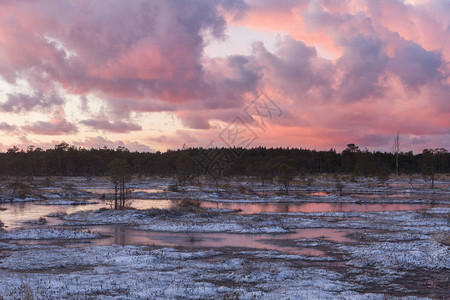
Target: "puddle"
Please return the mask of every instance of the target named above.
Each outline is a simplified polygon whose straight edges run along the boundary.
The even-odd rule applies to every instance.
[[[312,193],[308,193],[308,195],[313,196],[325,197],[330,195],[333,193],[321,192],[310,192]]]
[[[442,206],[443,205],[413,204],[360,204],[338,203],[234,203],[212,202],[203,201],[201,205],[205,208],[214,208],[232,210],[240,210],[240,214],[271,213],[309,213],[332,212],[376,212],[399,211],[410,211]],[[96,210],[102,208],[110,208],[111,201],[107,200],[100,200],[90,199],[97,202],[96,204],[80,205],[76,206],[70,205],[39,205],[46,201],[38,202],[28,202],[0,203],[0,207],[7,210],[0,210],[0,219],[9,230],[19,227],[27,226],[24,222],[36,220],[49,214],[58,213],[64,213],[71,214],[79,211]],[[132,207],[138,209],[167,209],[172,207],[174,201],[168,200],[155,200],[129,199],[126,203]],[[47,225],[55,225],[59,224],[58,220],[51,218],[47,218]]]
[[[0,218],[7,228],[9,230],[19,227],[27,226],[24,222],[36,220],[49,214],[54,213],[66,213],[68,214],[78,212],[78,211],[93,210],[105,207],[105,203],[100,203],[88,205],[73,206],[71,205],[39,205],[38,202],[21,202],[17,203],[1,203],[0,208],[6,208],[6,210],[0,212]],[[55,218],[46,218],[48,222],[46,225],[55,225],[59,223]]]
[[[0,203],[0,209],[7,209],[5,210],[0,210],[0,218],[9,231],[15,228],[29,226],[24,222],[34,221],[49,214],[60,213],[65,213],[69,214],[81,211],[96,210],[103,208],[110,208],[111,206],[109,200],[99,200],[91,199],[91,201],[95,201],[97,204],[77,205],[40,205],[46,201],[26,202]],[[172,207],[172,200],[138,200],[128,199],[127,204],[136,209],[150,209],[154,208],[165,209]],[[54,218],[47,218],[47,225],[57,225],[61,223],[60,221]],[[54,202],[58,200],[50,200]]]
[[[134,192],[137,193],[163,193],[166,191],[162,189],[135,189]]]
[[[293,254],[322,257],[327,255],[324,251],[311,247],[284,246],[282,242],[287,240],[296,241],[301,243],[303,239],[310,240],[325,240],[340,243],[355,242],[346,236],[359,230],[351,229],[342,229],[320,228],[301,229],[289,234],[249,234],[227,233],[210,233],[162,232],[146,231],[127,228],[125,225],[106,225],[104,226],[87,226],[91,232],[96,232],[109,236],[105,238],[89,240],[80,240],[75,243],[62,240],[15,240],[13,243],[31,245],[49,245],[61,243],[69,247],[108,246],[115,244],[124,245],[143,245],[176,247],[199,248],[222,248],[226,247],[247,248],[261,250],[269,250],[289,254]]]
[[[327,228],[302,229],[290,234],[280,234],[276,235],[268,234],[243,234],[221,233],[181,233],[144,231],[126,228],[125,226],[89,226],[89,230],[112,236],[105,238],[91,241],[89,245],[96,246],[105,246],[114,244],[127,245],[139,244],[144,245],[169,246],[177,246],[199,248],[221,248],[226,247],[249,248],[278,251],[283,253],[296,254],[311,256],[325,256],[325,252],[319,249],[284,246],[277,245],[277,240],[321,239],[327,240],[339,243],[351,242],[354,241],[345,236],[349,233],[354,232],[354,230],[331,229]],[[81,247],[86,246],[85,244],[72,244],[73,247]]]
[[[269,213],[308,213],[331,212],[376,212],[399,211],[409,211],[432,208],[435,205],[421,204],[364,204],[342,203],[239,203],[207,202],[202,202],[202,207],[209,208],[240,210],[244,214],[250,214],[266,212]]]
[[[347,237],[348,234],[357,232],[359,230],[346,230],[342,229],[322,228],[310,228],[304,229],[299,230],[294,234],[292,238],[297,239],[316,239],[318,238],[339,243],[355,242],[354,240]]]
[[[324,252],[315,248],[290,246],[295,239],[301,244],[303,239],[318,239],[332,241],[338,243],[353,242],[345,235],[356,231],[352,230],[333,229],[327,228],[302,229],[289,234],[244,234],[222,233],[193,233],[155,232],[130,229],[122,225],[113,226],[88,226],[90,230],[112,236],[103,239],[93,240],[88,243],[70,243],[69,246],[77,247],[84,246],[95,246],[116,244],[127,245],[138,244],[164,246],[175,246],[207,248],[218,248],[229,247],[261,249],[277,251],[285,253],[313,256],[325,256]],[[364,212],[414,210],[433,207],[432,205],[414,204],[374,204],[320,203],[224,203],[202,202],[203,207],[226,209],[241,209],[243,214],[248,214],[266,212],[278,213],[295,212],[342,212],[357,211]],[[0,218],[9,230],[19,227],[32,227],[24,222],[35,220],[53,213],[65,213],[69,214],[80,211],[93,210],[109,207],[109,201],[100,201],[96,204],[75,206],[69,205],[41,205],[37,202],[13,203],[1,203],[0,207],[7,210],[0,210]],[[139,209],[162,208],[170,208],[173,202],[169,200],[148,200],[136,199],[127,201],[133,207]],[[48,217],[46,225],[61,225],[62,221]]]
[[[368,194],[358,193],[354,193],[352,194],[348,194],[348,196],[357,197],[367,198],[380,199],[387,198],[391,199],[392,198],[396,199],[397,198],[411,198],[421,196],[419,195],[412,195],[407,193],[403,194]]]
[[[114,189],[110,188],[97,188],[94,187],[90,188],[81,188],[80,190],[87,192],[99,194],[112,194],[114,193]],[[141,189],[135,188],[134,190],[133,188],[133,193],[151,193],[149,194],[156,193],[162,193],[166,192],[162,189]]]
[[[426,183],[415,183],[413,180],[412,185],[412,187],[410,183],[405,183],[397,182],[389,183],[389,186],[395,188],[405,188],[409,189],[413,187],[417,189],[418,188],[431,188],[431,181]],[[443,189],[448,188],[450,187],[450,184],[446,183],[435,183],[435,188]]]

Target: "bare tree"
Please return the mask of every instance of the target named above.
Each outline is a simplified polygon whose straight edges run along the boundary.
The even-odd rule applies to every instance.
[[[110,172],[111,180],[114,185],[114,209],[125,209],[125,199],[127,191],[127,184],[131,179],[131,167],[125,160],[119,159],[115,159],[108,164]]]
[[[399,173],[399,165],[398,160],[400,149],[400,136],[398,131],[395,137],[394,136],[393,151],[395,155],[396,165],[396,174],[398,177]]]
[[[424,174],[429,174],[431,178],[431,188],[434,189],[435,185],[435,175],[436,169],[439,165],[439,158],[443,155],[447,154],[448,150],[444,148],[437,148],[435,149],[424,149],[422,155],[423,155],[424,163]]]

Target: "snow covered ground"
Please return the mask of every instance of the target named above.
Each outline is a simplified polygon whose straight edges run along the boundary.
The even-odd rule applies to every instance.
[[[297,260],[286,257],[274,257],[269,260],[258,257],[266,253],[262,251],[255,252],[206,250],[187,252],[180,249],[168,248],[154,248],[142,246],[124,246],[113,245],[104,247],[34,249],[18,251],[3,259],[0,265],[0,292],[7,300],[28,293],[39,299],[94,297],[101,299],[178,299],[182,298],[205,299],[386,299],[382,294],[359,292],[361,285],[345,282],[345,276],[337,272],[323,268],[300,266]]]
[[[103,237],[100,234],[81,231],[67,230],[63,230],[55,229],[49,228],[51,229],[29,229],[9,231],[0,232],[0,241],[5,240],[36,240],[59,239],[73,240],[80,239],[88,239],[99,238]]]
[[[68,215],[61,215],[60,218],[65,221],[65,226],[125,224],[142,230],[181,232],[226,232],[249,233],[286,233],[294,229],[309,228],[347,228],[373,230],[380,230],[420,232],[426,234],[430,234],[449,230],[448,215],[450,211],[450,207],[442,207],[418,211],[380,212],[340,212],[318,213],[265,213],[249,215],[244,215],[228,213],[210,212],[204,209],[198,212],[184,211],[177,209],[128,210],[120,211],[111,210],[83,211]]]
[[[437,189],[431,189],[428,182],[420,178],[391,180],[382,184],[373,179],[343,180],[343,191],[336,191],[336,180],[331,177],[318,177],[310,185],[299,180],[293,185],[290,196],[276,196],[277,185],[240,180],[223,183],[218,194],[212,181],[199,185],[184,187],[182,192],[169,192],[166,187],[171,184],[171,179],[141,179],[133,181],[135,198],[148,199],[195,199],[222,202],[259,203],[263,202],[408,203],[433,203],[439,206],[407,211],[260,212],[241,214],[234,210],[191,207],[179,207],[146,210],[132,209],[117,211],[106,209],[98,209],[98,205],[85,205],[72,211],[63,209],[41,215],[48,208],[95,201],[110,188],[107,178],[88,180],[81,178],[53,179],[49,187],[39,190],[42,211],[31,215],[37,220],[0,231],[0,299],[19,299],[23,298],[48,299],[62,298],[133,299],[387,299],[448,298],[448,278],[450,274],[450,193],[448,180],[437,181]],[[160,237],[183,234],[193,241],[169,246],[150,242],[136,244],[134,239],[121,241],[120,245],[106,235],[120,234],[121,230],[100,231],[109,226],[139,233],[141,240],[150,237],[145,233],[155,233]],[[226,244],[226,237],[255,237],[258,243],[247,244],[251,239],[238,239],[237,243]],[[13,200],[3,213],[24,210],[22,204]],[[225,243],[207,243],[222,239]],[[45,216],[46,223],[38,221]]]
[[[289,195],[279,195],[281,186],[275,180],[271,183],[266,181],[264,185],[253,177],[241,178],[222,179],[217,183],[206,178],[202,178],[198,184],[196,181],[194,185],[178,186],[179,192],[173,192],[169,187],[175,184],[174,178],[135,178],[129,185],[133,192],[128,197],[135,199],[182,199],[188,197],[200,200],[227,202],[249,202],[253,203],[302,202],[370,203],[448,203],[448,195],[450,191],[450,182],[448,178],[444,177],[435,180],[435,188],[432,190],[430,180],[420,176],[392,178],[382,182],[374,178],[355,177],[342,175],[338,176],[324,175],[312,175],[308,177],[300,177],[292,181]],[[112,198],[112,185],[107,177],[93,178],[72,177],[56,178],[36,178],[27,184],[28,188],[22,195],[14,194],[7,186],[3,186],[3,192],[0,196],[0,202],[5,201],[21,202],[40,201],[48,199],[56,200],[69,199],[86,199],[103,197]]]

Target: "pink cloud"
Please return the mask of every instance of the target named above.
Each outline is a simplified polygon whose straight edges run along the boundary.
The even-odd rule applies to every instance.
[[[268,120],[271,125],[260,137],[258,143],[269,145],[324,147],[340,147],[353,142],[375,147],[390,146],[390,137],[398,131],[409,137],[405,140],[414,148],[421,144],[417,141],[433,143],[448,136],[450,115],[449,41],[450,9],[445,0],[433,0],[423,4],[410,5],[398,0],[370,0],[328,1],[313,0],[257,1],[135,1],[126,4],[122,1],[109,1],[107,10],[103,1],[42,1],[1,2],[0,8],[0,76],[12,83],[22,79],[41,94],[30,96],[19,94],[11,95],[0,107],[3,111],[21,113],[37,110],[49,110],[65,103],[53,93],[61,85],[65,93],[86,97],[92,93],[106,101],[108,106],[101,118],[82,117],[80,123],[96,130],[123,132],[141,130],[141,126],[129,119],[133,112],[171,112],[180,119],[184,129],[171,136],[160,136],[151,140],[163,145],[181,146],[183,141],[202,142],[214,137],[223,125],[240,116],[245,119],[244,109],[259,91],[266,91],[284,111],[282,117]],[[235,25],[285,34],[278,41],[274,52],[261,41],[254,43],[250,54],[216,58],[205,57],[206,40],[225,37],[227,23]],[[52,135],[77,132],[77,124],[72,123],[64,116],[55,116],[49,120],[26,125],[22,128],[32,133]],[[84,112],[88,111],[88,100],[83,100]],[[109,121],[108,114],[114,115],[118,121]],[[323,58],[323,49],[333,57]],[[259,127],[250,120],[246,120],[254,129]]]
[[[34,110],[39,109],[45,110],[50,108],[54,106],[63,105],[64,101],[59,95],[55,94],[44,95],[41,91],[33,95],[29,95],[21,93],[15,94],[8,94],[7,102],[0,104],[0,111],[17,113],[20,112],[25,112]]]
[[[120,146],[125,147],[131,151],[150,152],[154,152],[154,150],[147,145],[140,143],[136,141],[125,141],[119,140],[113,141],[104,137],[100,136],[96,136],[94,137],[88,137],[81,141],[77,141],[73,143],[77,146],[88,148],[101,148],[106,147],[110,149],[115,149]]]
[[[9,132],[9,133],[14,132],[18,130],[18,127],[16,125],[12,125],[5,122],[0,122],[0,131]]]
[[[68,92],[84,94],[90,91],[99,91],[111,97],[130,97],[140,99],[149,96],[177,102],[182,102],[202,96],[208,96],[215,91],[205,78],[201,60],[204,43],[203,32],[208,31],[214,36],[220,37],[225,27],[225,21],[218,12],[218,2],[202,1],[135,1],[126,5],[121,1],[110,1],[107,11],[103,1],[89,1],[83,0],[71,3],[65,1],[53,2],[44,0],[33,2],[18,2],[14,5],[2,5],[3,14],[0,23],[3,39],[5,45],[0,52],[5,59],[0,61],[0,73],[11,82],[21,77],[26,77],[36,85],[44,85],[43,74],[61,84]],[[222,7],[232,7],[232,1],[227,1]]]
[[[33,134],[44,135],[61,135],[77,133],[78,131],[77,126],[72,123],[67,121],[65,114],[63,110],[59,110],[55,112],[53,117],[48,121],[39,121],[23,126],[22,129],[28,132]]]
[[[195,112],[186,112],[178,115],[178,117],[180,117],[183,124],[185,126],[192,129],[210,129],[211,127],[209,121],[208,123],[208,119],[204,118],[204,116],[199,113]]]
[[[189,147],[194,147],[199,146],[197,138],[193,136],[191,132],[184,130],[176,130],[175,134],[169,135],[162,135],[154,137],[149,137],[148,140],[151,143],[157,143],[161,147],[166,147],[166,149],[179,149],[183,147],[183,145],[187,145]]]
[[[97,130],[101,130],[111,132],[120,133],[124,133],[134,131],[139,131],[143,128],[139,125],[134,123],[119,121],[113,121],[113,122],[103,119],[87,119],[89,120],[84,120],[80,122],[82,124],[90,127]]]

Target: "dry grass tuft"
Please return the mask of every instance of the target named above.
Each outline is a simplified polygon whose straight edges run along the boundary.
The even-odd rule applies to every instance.
[[[175,200],[173,203],[173,207],[176,208],[180,208],[191,211],[200,211],[201,209],[201,201],[199,200],[187,198],[186,198],[179,200]]]
[[[435,235],[434,236],[435,241],[436,241],[444,245],[449,246],[450,246],[450,232],[447,232],[443,233],[439,233]]]

